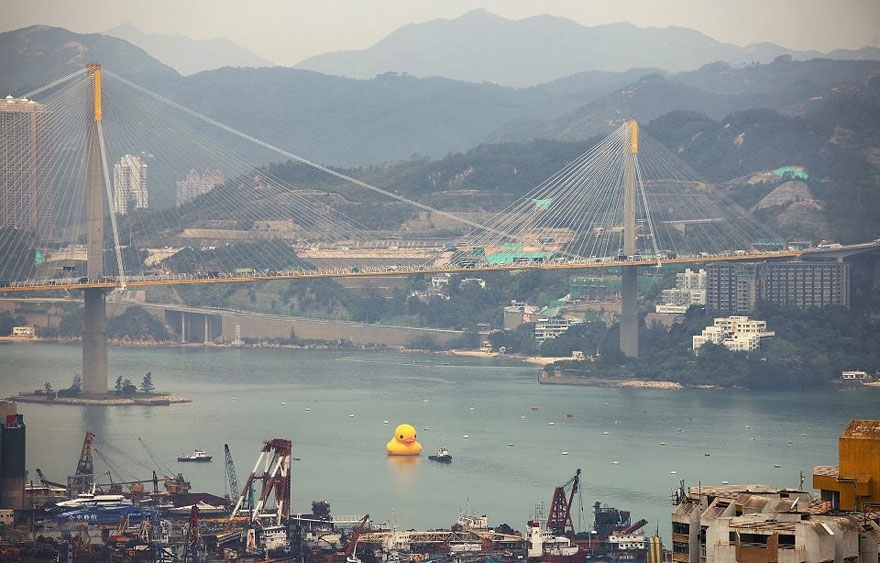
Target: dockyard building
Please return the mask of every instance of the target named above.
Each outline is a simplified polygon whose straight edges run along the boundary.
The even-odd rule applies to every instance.
[[[723,485],[707,487],[692,487],[687,493],[681,492],[672,515],[672,531],[673,535],[672,558],[674,562],[724,563],[745,562],[750,563],[789,562],[854,562],[858,560],[876,560],[880,526],[875,518],[832,511],[828,503],[811,497],[808,492],[762,485]]]
[[[852,420],[839,439],[838,466],[816,466],[813,471],[813,487],[820,491],[821,500],[829,502],[833,509],[844,511],[862,511],[867,510],[880,511],[880,420],[860,420]]]

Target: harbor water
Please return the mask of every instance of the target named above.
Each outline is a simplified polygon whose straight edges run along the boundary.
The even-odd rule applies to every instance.
[[[581,468],[581,495],[573,518],[580,530],[590,530],[593,502],[630,510],[634,519],[648,519],[647,532],[658,531],[669,546],[671,497],[678,485],[758,483],[773,486],[810,488],[813,466],[837,464],[838,438],[851,419],[880,417],[880,389],[868,387],[776,392],[635,389],[538,384],[535,365],[459,356],[421,354],[184,347],[140,348],[110,347],[110,388],[119,375],[138,386],[149,371],[156,389],[193,400],[168,406],[86,407],[18,403],[27,428],[27,466],[32,482],[39,467],[49,480],[63,482],[75,470],[85,432],[96,434],[94,463],[99,483],[108,483],[107,470],[117,482],[151,478],[151,467],[163,474],[182,472],[196,490],[222,495],[227,488],[224,443],[230,447],[240,485],[246,481],[265,439],[286,438],[293,442],[292,492],[294,512],[309,512],[312,500],[327,500],[334,516],[370,514],[372,521],[407,529],[448,528],[461,513],[486,514],[492,526],[505,523],[522,532],[528,519],[548,510],[554,488],[567,482]],[[0,345],[0,396],[9,397],[51,384],[55,391],[69,386],[82,367],[79,345],[16,343]],[[385,447],[397,423],[412,423],[425,450],[416,458],[387,457]],[[202,449],[215,457],[211,463],[178,463],[177,456]],[[435,463],[426,458],[444,444],[453,456],[452,464]]]

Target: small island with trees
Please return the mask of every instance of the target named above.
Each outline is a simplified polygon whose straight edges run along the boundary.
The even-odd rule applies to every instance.
[[[143,377],[140,386],[135,385],[130,379],[118,376],[112,390],[105,394],[89,394],[82,391],[82,379],[79,374],[75,374],[71,385],[65,389],[55,390],[49,381],[45,382],[42,389],[38,389],[32,392],[23,392],[16,396],[9,399],[24,403],[108,406],[129,405],[164,406],[174,403],[180,403],[191,402],[191,400],[155,390],[151,373],[149,370]]]

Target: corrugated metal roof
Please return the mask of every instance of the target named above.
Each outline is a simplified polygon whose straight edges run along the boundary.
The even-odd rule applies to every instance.
[[[841,437],[850,438],[857,438],[876,439],[880,440],[880,420],[856,419],[851,421]]]

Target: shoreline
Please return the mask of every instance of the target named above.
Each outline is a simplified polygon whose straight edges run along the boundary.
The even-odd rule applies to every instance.
[[[45,395],[23,394],[9,397],[5,400],[22,403],[31,403],[53,405],[100,406],[126,406],[130,405],[153,406],[167,406],[173,404],[189,403],[194,401],[190,399],[173,395],[156,395],[148,397],[56,397],[51,399]]]
[[[608,387],[645,389],[674,390],[682,390],[686,388],[679,383],[670,381],[660,381],[625,378],[591,378],[549,375],[542,370],[538,371],[538,383],[550,385],[566,385]],[[709,389],[713,389],[716,387],[706,386],[701,388]]]
[[[558,385],[571,385],[646,389],[679,390],[686,388],[679,383],[671,381],[662,381],[625,378],[587,378],[574,376],[556,375],[550,374],[543,369],[539,369],[537,379],[539,384]],[[497,358],[501,357],[520,360],[525,363],[545,366],[560,360],[570,360],[572,357],[524,357],[479,351],[459,350],[452,350],[448,353],[454,355],[487,358]],[[714,386],[704,386],[705,389],[714,389]]]

